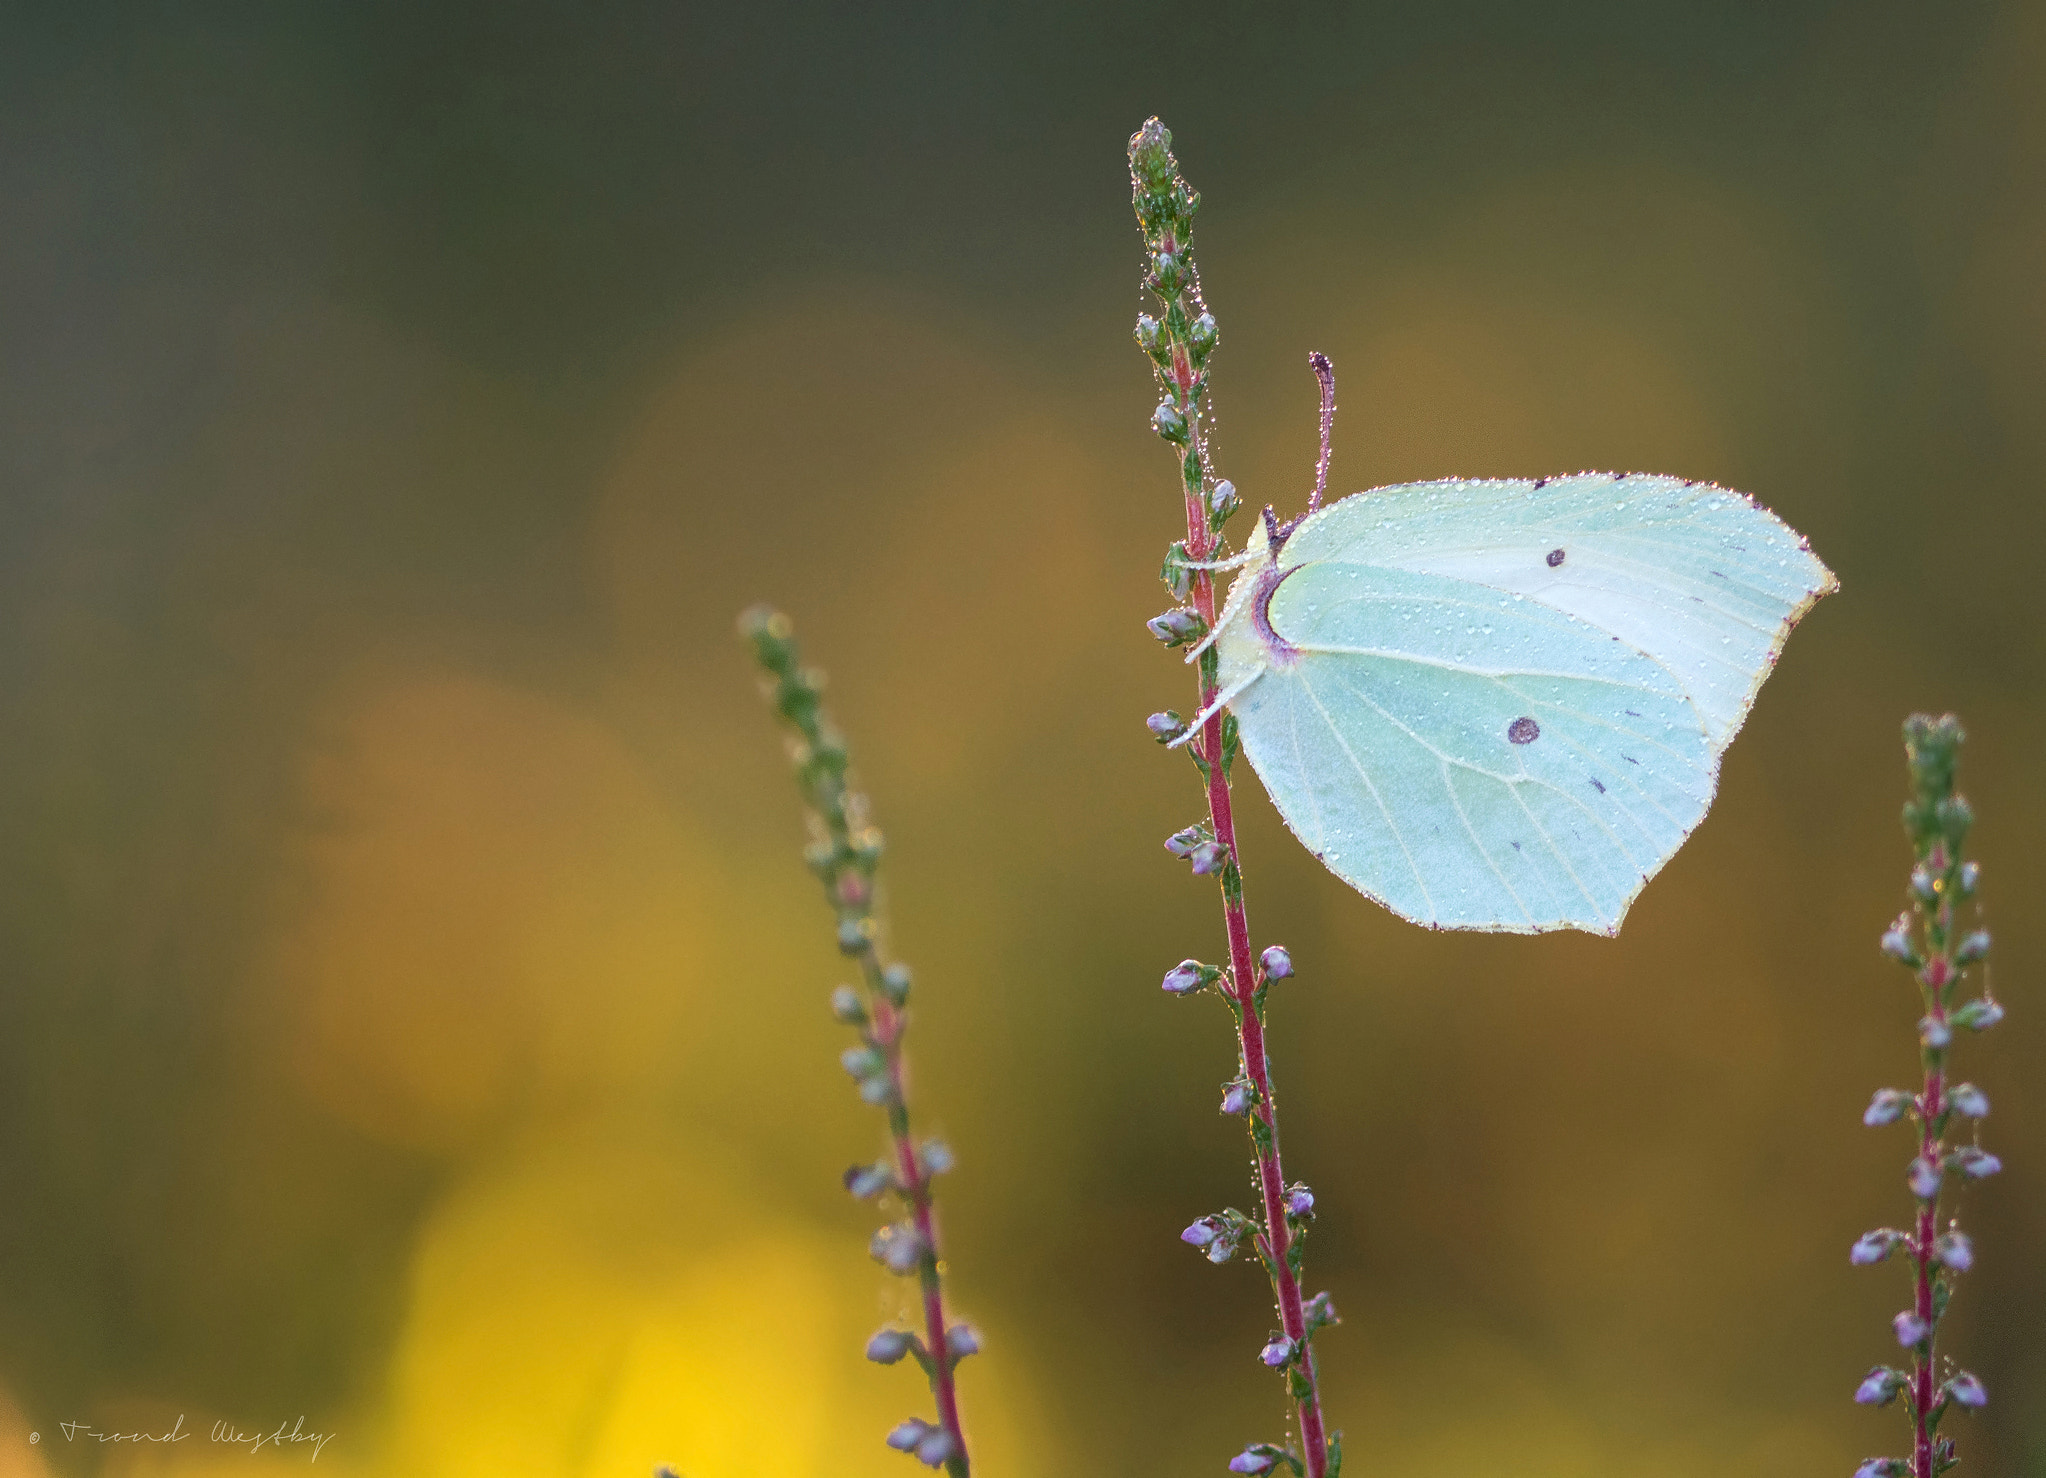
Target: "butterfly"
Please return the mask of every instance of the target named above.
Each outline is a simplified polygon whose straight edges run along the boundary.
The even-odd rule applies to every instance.
[[[1402,917],[1427,927],[1520,933],[1572,929],[1614,935],[1633,900],[1703,818],[1715,794],[1719,764],[1799,618],[1839,585],[1802,536],[1749,496],[1707,483],[1649,474],[1584,473],[1531,480],[1442,480],[1357,492],[1281,526],[1266,510],[1212,631],[1220,704],[1233,712],[1242,749],[1292,832],[1335,874]]]

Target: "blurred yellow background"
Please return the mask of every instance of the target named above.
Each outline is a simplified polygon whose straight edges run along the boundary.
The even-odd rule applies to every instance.
[[[1312,474],[1315,348],[1339,374],[1335,485],[1612,467],[1670,472],[1751,490],[1809,536],[1845,586],[1802,626],[1726,764],[1715,810],[1610,941],[1428,936],[1326,877],[1243,786],[1252,929],[1299,964],[1273,1005],[1288,1166],[1320,1199],[1307,1269],[1346,1317],[1321,1346],[1329,1405],[1358,1473],[1423,1478],[1803,1478],[1900,1447],[1903,1418],[1848,1403],[1904,1295],[1902,1274],[1846,1266],[1854,1235],[1905,1213],[1903,1134],[1859,1127],[1869,1090],[1914,1072],[1911,987],[1874,949],[1903,884],[1901,717],[1957,708],[2008,1026],[1963,1050],[2009,1172],[1966,1198],[1980,1254],[1949,1327],[1993,1404],[1957,1429],[1970,1473],[2046,1475],[2046,1007],[2039,996],[2046,632],[2037,610],[2046,523],[2046,13],[2037,5],[1501,3],[1426,6],[657,7],[500,4],[24,8],[0,70],[0,1476],[297,1472],[307,1448],[212,1441],[303,1419],[325,1472],[395,1478],[907,1474],[881,1433],[928,1406],[916,1376],[859,1359],[866,1333],[906,1308],[836,1178],[881,1132],[837,1068],[828,916],[800,865],[796,798],[731,621],[758,598],[784,606],[819,664],[886,833],[891,944],[918,972],[914,1104],[961,1160],[940,1190],[954,1297],[988,1345],[961,1375],[978,1473],[1205,1473],[1286,1423],[1258,1275],[1210,1268],[1175,1240],[1192,1217],[1250,1196],[1240,1127],[1213,1108],[1234,1053],[1221,1008],[1160,997],[1165,967],[1219,949],[1218,908],[1157,846],[1198,807],[1190,767],[1150,745],[1141,718],[1189,691],[1142,629],[1180,513],[1130,324],[1141,305],[1123,140],[1157,111],[1205,200],[1198,257],[1217,318],[1218,463],[1255,505],[1298,506]],[[89,1433],[162,1433],[182,1417],[185,1443],[96,1443]]]

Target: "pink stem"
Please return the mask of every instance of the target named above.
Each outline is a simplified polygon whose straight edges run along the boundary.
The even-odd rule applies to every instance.
[[[1242,1068],[1257,1092],[1251,1112],[1266,1126],[1268,1148],[1256,1145],[1256,1162],[1266,1230],[1266,1254],[1285,1334],[1300,1351],[1307,1395],[1297,1403],[1308,1478],[1325,1478],[1327,1447],[1316,1368],[1308,1338],[1299,1283],[1289,1262],[1291,1230],[1287,1221],[1276,1102],[1271,1084],[1261,1017],[1255,999],[1257,974],[1240,887],[1241,873],[1229,783],[1223,764],[1222,716],[1218,711],[1207,719],[1201,739],[1207,770],[1207,797],[1213,834],[1237,869],[1239,889],[1233,898],[1225,888],[1224,911],[1231,966],[1230,992],[1236,1004]],[[1186,500],[1188,548],[1195,559],[1208,559],[1212,549],[1205,511],[1190,489]],[[1199,456],[1199,441],[1193,406],[1191,365],[1176,354],[1174,372],[1189,424],[1188,455]],[[1199,571],[1190,595],[1210,630],[1217,619],[1216,593],[1211,573]],[[1218,691],[1204,674],[1200,687],[1200,708],[1210,707]]]

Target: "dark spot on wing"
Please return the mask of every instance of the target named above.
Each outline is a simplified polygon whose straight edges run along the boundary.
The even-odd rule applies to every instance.
[[[1540,736],[1540,729],[1535,720],[1528,715],[1514,719],[1507,729],[1508,740],[1517,745],[1525,745],[1533,742]]]
[[[1546,562],[1550,568],[1560,567],[1565,561],[1566,554],[1564,549],[1556,548],[1549,552],[1546,558]]]
[[[1723,573],[1715,570],[1713,570],[1708,573],[1714,577],[1724,580],[1727,578]]]
[[[1548,477],[1543,477],[1535,480],[1532,485],[1534,489],[1539,489],[1545,486],[1551,479]]]
[[[1639,761],[1630,756],[1622,755],[1621,758],[1627,762],[1634,765],[1639,766]]]
[[[1602,783],[1595,777],[1590,780],[1591,785],[1601,794],[1605,793],[1606,789]]]
[[[1626,710],[1622,711],[1628,716],[1638,718],[1642,716],[1638,712],[1631,710]]]

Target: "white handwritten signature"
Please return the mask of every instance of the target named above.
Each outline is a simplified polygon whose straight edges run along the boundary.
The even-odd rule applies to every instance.
[[[238,1425],[224,1420],[213,1423],[208,1439],[215,1443],[245,1447],[252,1456],[266,1447],[311,1444],[309,1461],[315,1462],[326,1444],[332,1440],[335,1433],[305,1432],[303,1415],[288,1427],[281,1421],[272,1432],[245,1432]],[[184,1416],[180,1414],[173,1426],[163,1432],[129,1431],[104,1431],[87,1423],[70,1421],[58,1423],[67,1442],[84,1440],[102,1443],[149,1443],[170,1444],[188,1440],[195,1434],[183,1430]]]

